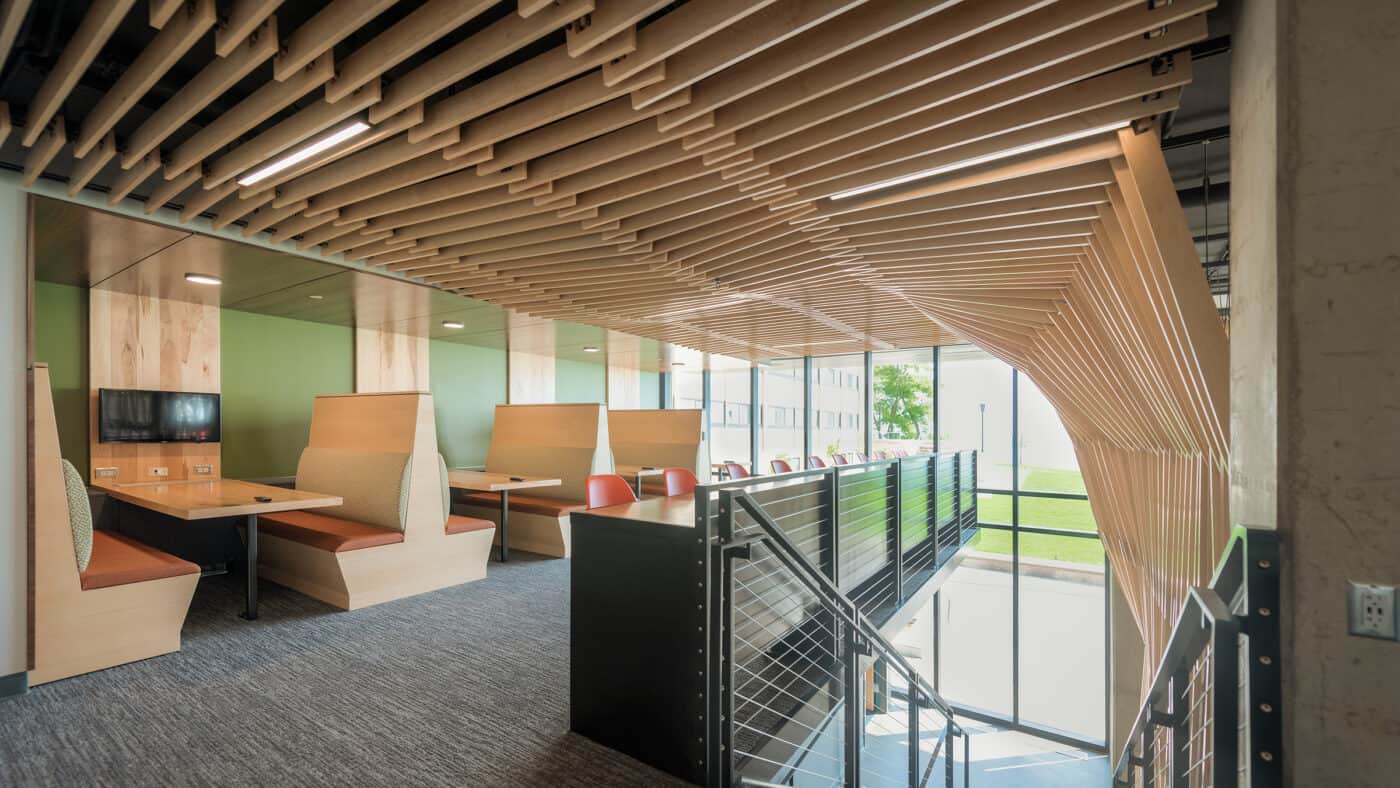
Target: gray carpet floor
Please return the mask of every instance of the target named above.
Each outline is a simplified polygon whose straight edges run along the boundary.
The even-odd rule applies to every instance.
[[[662,786],[682,784],[648,766],[568,732],[569,638],[569,562],[515,553],[510,564],[492,563],[484,581],[347,613],[264,581],[259,621],[246,622],[236,616],[242,605],[241,576],[215,576],[200,580],[178,653],[45,685],[0,704],[0,785],[515,786]]]

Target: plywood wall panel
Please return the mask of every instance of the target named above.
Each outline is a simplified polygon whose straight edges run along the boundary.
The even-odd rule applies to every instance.
[[[357,393],[428,391],[430,386],[429,377],[429,353],[427,337],[363,328],[355,328],[355,376]]]
[[[98,442],[98,390],[102,388],[127,388],[220,393],[220,309],[216,306],[169,300],[152,296],[95,289],[89,292],[90,438],[91,480],[112,483],[113,477],[98,477],[99,468],[117,468],[116,483],[162,479],[153,470],[166,467],[170,479],[192,478],[196,466],[208,466],[210,476],[220,475],[220,446],[216,443],[127,444]]]

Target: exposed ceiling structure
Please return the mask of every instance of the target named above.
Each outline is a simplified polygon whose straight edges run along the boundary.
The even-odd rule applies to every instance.
[[[63,177],[71,190],[105,189],[111,202],[144,198],[148,212],[172,205],[193,227],[241,225],[245,234],[353,260],[534,316],[587,323],[716,353],[757,358],[946,344],[962,337],[938,311],[1018,287],[1033,299],[1053,299],[1088,242],[1107,154],[1119,127],[1161,124],[1178,107],[1193,70],[1187,48],[1208,38],[1209,0],[970,0],[921,3],[904,0],[521,0],[511,2],[340,0],[334,2],[101,0],[85,3],[8,3],[0,7],[0,55],[8,56],[0,89],[14,125],[0,154],[28,179]],[[273,174],[249,177],[330,135],[338,141]],[[983,196],[973,202],[939,197],[970,184]]]

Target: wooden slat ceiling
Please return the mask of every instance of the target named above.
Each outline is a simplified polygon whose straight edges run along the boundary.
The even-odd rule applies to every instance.
[[[928,307],[987,288],[990,269],[1005,270],[1043,296],[1061,285],[1099,204],[1074,191],[957,212],[902,212],[831,194],[1170,112],[1190,76],[1189,59],[1169,54],[1204,37],[1207,0],[1155,4],[1141,0],[742,0],[522,0],[518,2],[334,0],[309,11],[271,0],[161,2],[92,1],[24,113],[25,177],[31,182],[64,157],[73,193],[102,174],[111,202],[144,195],[148,211],[173,203],[186,221],[202,214],[290,245],[357,260],[532,315],[578,321],[744,358],[887,349],[958,341],[956,331],[928,316]],[[150,24],[146,44],[87,112],[65,120],[64,101],[128,14]],[[253,185],[238,186],[237,178],[356,119],[372,124],[367,133]],[[125,118],[182,55],[207,52],[207,62],[159,105]],[[261,80],[207,124],[190,131],[190,121],[247,79]],[[1025,159],[1027,154],[940,178],[953,180]]]

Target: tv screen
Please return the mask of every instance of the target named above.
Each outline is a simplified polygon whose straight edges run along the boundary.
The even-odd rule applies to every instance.
[[[99,389],[99,442],[220,442],[221,436],[220,395],[212,393],[177,392],[121,389]]]

